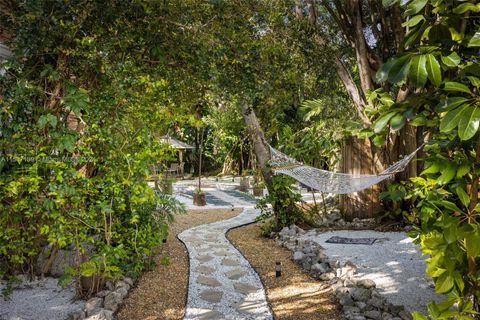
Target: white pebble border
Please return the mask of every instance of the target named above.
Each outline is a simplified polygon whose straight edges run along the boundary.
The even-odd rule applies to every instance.
[[[233,228],[253,222],[260,212],[256,209],[245,209],[241,214],[230,219],[202,225],[186,230],[179,234],[179,239],[184,242],[188,250],[190,264],[188,297],[187,301],[185,319],[273,319],[272,314],[267,302],[265,292],[261,281],[258,275],[242,255],[228,240],[225,236],[226,232]],[[210,293],[220,301],[209,299],[205,300],[205,296]]]

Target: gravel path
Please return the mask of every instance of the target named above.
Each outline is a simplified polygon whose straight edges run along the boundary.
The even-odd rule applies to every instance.
[[[74,301],[75,293],[74,288],[70,286],[65,288],[58,287],[57,279],[51,278],[44,278],[46,279],[36,281],[23,283],[15,288],[7,301],[0,297],[0,319],[5,320],[62,320],[67,319],[70,314],[76,311],[82,310],[84,302],[80,300]]]
[[[310,230],[301,238],[307,238],[316,242],[326,249],[326,254],[333,260],[338,260],[343,263],[349,260],[358,267],[357,273],[359,278],[367,278],[375,281],[381,294],[394,304],[403,305],[411,311],[416,310],[425,311],[428,303],[433,300],[439,301],[439,296],[434,293],[433,284],[425,273],[426,264],[424,258],[408,236],[402,232],[351,231],[336,231],[319,233],[315,230]],[[346,244],[333,244],[324,242],[332,236],[355,238],[381,238],[372,245]]]
[[[190,275],[187,305],[185,319],[272,319],[272,315],[266,300],[265,291],[258,275],[237,249],[226,239],[225,234],[231,228],[253,222],[259,213],[257,209],[246,209],[239,215],[230,219],[203,225],[189,229],[179,234],[179,238],[186,244],[189,253],[190,263]]]

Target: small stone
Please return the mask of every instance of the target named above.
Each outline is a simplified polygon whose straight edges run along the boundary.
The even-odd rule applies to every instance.
[[[403,310],[399,312],[398,316],[403,320],[411,320],[413,319],[411,315],[411,314],[404,310]]]
[[[384,304],[385,300],[383,298],[373,297],[367,301],[367,304],[372,306],[378,309],[383,309]]]
[[[293,260],[297,262],[301,261],[304,257],[305,256],[303,252],[299,251],[295,251],[297,252],[294,252],[293,256]]]
[[[101,309],[99,312],[85,319],[86,320],[112,320],[113,318],[113,311],[104,309]]]
[[[248,284],[242,283],[234,283],[234,287],[235,291],[246,295],[247,294],[254,293],[261,289],[254,286]]]
[[[125,277],[123,280],[123,281],[132,287],[134,283],[132,279],[129,277]]]
[[[384,312],[382,314],[382,320],[392,320],[393,318],[393,317],[390,313]]]
[[[121,287],[117,289],[116,290],[115,292],[119,293],[121,296],[123,300],[128,294],[128,291],[127,291],[126,287]]]
[[[357,286],[362,287],[368,289],[376,287],[376,283],[373,280],[369,279],[360,279],[355,282]]]
[[[312,271],[314,272],[323,273],[321,274],[326,273],[330,271],[330,267],[329,267],[328,263],[315,263],[311,268]]]
[[[355,306],[355,302],[353,300],[350,295],[346,295],[339,299],[339,303],[343,306]]]
[[[221,301],[223,294],[224,293],[220,291],[210,290],[204,290],[204,291],[200,293],[200,297],[204,300],[211,303],[217,303]]]
[[[85,312],[83,310],[79,310],[74,312],[69,315],[69,320],[84,320],[86,316]]]
[[[344,313],[349,314],[358,314],[360,313],[360,309],[358,307],[354,306],[343,306],[343,309]]]
[[[112,291],[106,290],[101,290],[103,291],[99,291],[96,295],[98,297],[102,298],[106,296],[107,294],[111,292]]]
[[[125,288],[127,292],[129,291],[130,287],[130,285],[123,281],[118,281],[115,285],[115,290],[119,289],[120,288]]]
[[[352,298],[356,301],[366,301],[370,299],[372,294],[370,290],[362,288],[352,288],[351,293],[350,291]]]
[[[199,285],[200,284],[213,287],[217,287],[222,285],[219,281],[213,278],[208,277],[200,275],[197,279],[196,281]]]
[[[361,310],[364,310],[367,306],[367,304],[366,303],[361,301],[357,301],[356,303],[355,301],[355,305]]]
[[[122,298],[120,294],[116,292],[111,292],[105,297],[104,304],[105,309],[115,312],[118,308],[119,304],[122,302]]]
[[[334,279],[336,277],[335,274],[336,273],[330,272],[326,273],[325,273],[320,276],[319,279],[323,281],[328,281]]]
[[[111,281],[107,281],[105,284],[105,286],[109,291],[113,291],[115,288],[112,282]]]
[[[89,316],[90,316],[98,312],[98,308],[99,309],[103,307],[103,298],[97,297],[93,297],[86,302],[85,307],[86,315]]]
[[[370,311],[366,311],[364,314],[367,318],[375,320],[382,320],[382,315],[380,311],[372,310]]]
[[[347,279],[345,281],[344,279],[343,285],[346,287],[353,287],[355,286],[355,282],[351,281],[353,280]]]

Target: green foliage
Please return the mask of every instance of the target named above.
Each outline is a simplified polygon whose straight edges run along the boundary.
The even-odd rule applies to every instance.
[[[291,178],[283,175],[274,175],[270,191],[269,188],[269,194],[264,197],[257,202],[257,208],[261,209],[261,214],[258,219],[261,220],[265,220],[273,217],[273,209],[275,212],[275,219],[271,220],[272,225],[271,229],[278,231],[282,228],[303,221],[303,216],[301,210],[297,207],[297,203],[301,200],[301,196],[298,192],[294,190],[292,185],[295,181]],[[267,226],[267,231],[271,228]]]
[[[436,292],[444,294],[446,298],[442,303],[429,303],[427,316],[414,312],[414,319],[475,319],[480,311],[480,272],[477,267],[480,257],[480,240],[479,225],[480,207],[478,199],[480,164],[480,110],[478,54],[476,38],[480,21],[474,13],[479,11],[479,5],[457,1],[436,1],[414,0],[400,3],[404,9],[405,25],[410,27],[404,43],[407,50],[384,64],[377,74],[378,81],[389,83],[393,88],[390,93],[381,88],[371,93],[370,98],[376,108],[374,130],[378,137],[391,130],[397,130],[407,123],[416,126],[431,138],[425,149],[424,169],[420,177],[412,178],[410,182],[390,187],[382,196],[393,201],[410,200],[408,208],[403,208],[406,218],[416,226],[411,234],[428,257],[427,274],[434,279]],[[416,91],[403,102],[395,102],[391,95],[396,91],[408,89]],[[397,1],[388,1],[388,6]]]
[[[4,213],[0,217],[0,271],[0,278],[22,271],[31,271],[41,250],[46,244],[56,249],[74,246],[81,252],[86,244],[94,243],[95,250],[88,260],[73,270],[76,275],[98,275],[108,278],[114,278],[125,272],[138,275],[149,263],[154,249],[167,234],[167,227],[172,215],[183,210],[173,199],[161,194],[155,194],[145,181],[149,166],[170,157],[170,151],[156,141],[156,137],[164,133],[172,119],[172,99],[189,93],[173,86],[165,79],[173,74],[166,72],[165,64],[150,68],[143,60],[155,60],[147,52],[137,49],[138,34],[149,34],[149,12],[161,9],[157,5],[137,2],[112,2],[100,4],[89,1],[68,2],[56,1],[26,1],[15,3],[0,14],[2,29],[15,36],[7,44],[14,49],[14,56],[5,64],[6,74],[0,78],[0,211]],[[130,24],[137,25],[138,29],[124,28]],[[148,47],[153,46],[154,38],[149,38]]]

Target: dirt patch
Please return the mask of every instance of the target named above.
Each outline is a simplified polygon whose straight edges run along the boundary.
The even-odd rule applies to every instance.
[[[273,240],[262,237],[259,224],[253,224],[231,230],[227,235],[232,242],[244,255],[260,276],[266,288],[267,298],[277,319],[287,320],[334,319],[341,319],[340,307],[334,302],[333,294],[329,293],[330,287],[326,284],[313,279],[291,260],[291,252],[277,245]],[[275,261],[280,261],[282,265],[282,275],[277,279],[275,275]]]
[[[219,209],[215,210],[200,210],[190,211],[186,214],[177,216],[170,229],[170,234],[165,245],[161,249],[161,254],[156,258],[157,265],[154,269],[143,274],[137,285],[130,293],[117,315],[118,320],[133,320],[137,319],[148,320],[160,320],[182,319],[185,311],[185,304],[188,288],[188,254],[185,247],[176,237],[178,233],[195,226],[221,220],[227,219],[237,215],[243,210],[240,209]],[[166,265],[161,263],[167,256],[170,262]]]

